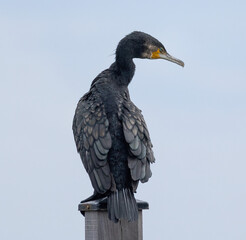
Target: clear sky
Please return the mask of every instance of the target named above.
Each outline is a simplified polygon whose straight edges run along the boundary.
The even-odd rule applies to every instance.
[[[128,1],[63,1],[59,0],[27,1],[8,1],[0,1],[0,104],[1,109],[0,140],[1,147],[0,156],[0,240],[84,239],[84,219],[77,210],[77,204],[92,193],[92,187],[75,148],[71,126],[75,108],[79,99],[89,88],[91,82],[98,73],[108,67],[114,60],[114,52],[119,40],[132,31],[139,30],[150,34],[163,43],[169,53],[185,62],[184,68],[163,60],[135,60],[137,68],[135,76],[129,88],[132,100],[142,110],[151,135],[156,161],[152,166],[153,176],[148,183],[140,185],[136,198],[149,201],[150,210],[144,212],[144,239],[163,240],[246,240],[246,59],[246,1]]]

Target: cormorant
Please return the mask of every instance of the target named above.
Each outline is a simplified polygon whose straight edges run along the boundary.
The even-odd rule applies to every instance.
[[[76,109],[73,124],[73,131],[78,153],[80,154],[84,166],[90,178],[95,193],[91,197],[81,202],[107,197],[108,203],[108,215],[110,220],[116,222],[120,219],[125,219],[129,221],[137,220],[138,212],[136,201],[134,197],[139,181],[146,183],[151,176],[150,164],[155,161],[152,149],[152,145],[147,128],[146,124],[140,110],[134,105],[130,98],[128,90],[128,85],[132,80],[135,70],[135,65],[132,58],[163,59],[179,64],[184,67],[184,63],[168,54],[163,44],[151,36],[143,32],[135,31],[123,38],[119,43],[116,50],[116,58],[114,63],[107,69],[102,72],[93,80],[90,90],[79,101]]]

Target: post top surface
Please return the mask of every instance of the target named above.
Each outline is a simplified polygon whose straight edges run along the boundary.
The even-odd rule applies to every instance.
[[[106,211],[107,209],[107,199],[106,197],[104,198],[92,201],[84,202],[79,204],[78,206],[78,210],[82,212],[93,211]],[[137,202],[138,210],[150,209],[149,208],[149,203],[141,200],[136,200]]]

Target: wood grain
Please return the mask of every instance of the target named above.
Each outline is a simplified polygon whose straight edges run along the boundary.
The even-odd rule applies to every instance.
[[[138,220],[134,222],[128,222],[125,220],[120,220],[117,224],[109,220],[107,211],[89,211],[85,212],[85,240],[143,240],[142,227],[142,210],[138,210]]]

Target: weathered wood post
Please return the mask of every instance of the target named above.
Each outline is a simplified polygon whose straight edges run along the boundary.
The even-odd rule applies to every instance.
[[[143,240],[142,217],[142,209],[148,209],[149,207],[148,203],[143,201],[137,200],[138,210],[138,220],[134,222],[128,222],[125,220],[121,220],[117,223],[112,222],[108,219],[107,206],[107,199],[105,198],[94,201],[91,201],[80,203],[78,207],[81,212],[85,215],[85,240]]]

